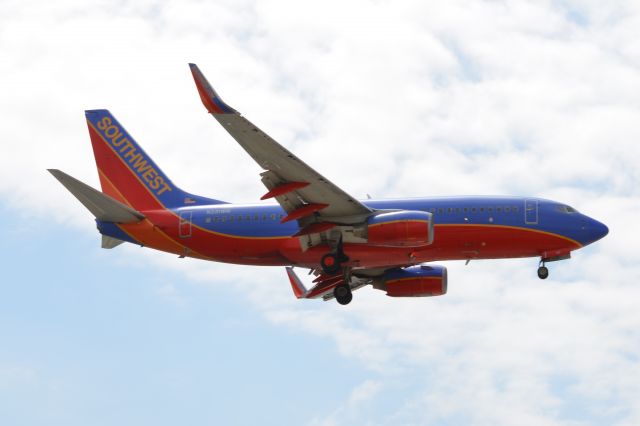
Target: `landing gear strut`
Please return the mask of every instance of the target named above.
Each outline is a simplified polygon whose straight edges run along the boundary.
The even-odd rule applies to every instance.
[[[344,275],[343,283],[334,287],[333,294],[338,303],[342,305],[346,305],[350,303],[353,297],[350,285],[351,279],[351,268],[347,266],[343,268],[343,264],[349,261],[349,257],[345,255],[343,250],[342,235],[338,238],[333,240],[333,245],[331,242],[330,244],[333,250],[322,257],[320,263],[323,273],[330,275],[337,275],[341,270]]]
[[[547,267],[545,265],[545,261],[543,260],[541,260],[537,272],[539,278],[542,279],[546,279],[549,275],[549,271]]]

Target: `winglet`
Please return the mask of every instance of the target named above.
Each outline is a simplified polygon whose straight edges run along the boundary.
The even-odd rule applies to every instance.
[[[292,267],[285,267],[294,294],[298,299],[307,297],[308,292],[306,288],[302,283],[298,276],[294,272]]]
[[[201,99],[210,114],[232,114],[237,112],[224,102],[212,87],[199,69],[195,63],[189,63],[190,68],[198,91]]]

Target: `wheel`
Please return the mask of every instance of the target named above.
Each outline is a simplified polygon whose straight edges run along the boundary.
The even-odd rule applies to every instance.
[[[336,255],[332,253],[328,253],[321,258],[320,264],[324,273],[332,275],[338,273],[341,268],[340,262],[338,260]]]
[[[546,279],[549,275],[549,271],[547,267],[545,266],[540,266],[538,269],[537,273],[539,278],[542,279]]]
[[[339,304],[344,305],[349,304],[352,300],[353,296],[350,287],[345,284],[334,287],[334,296]]]
[[[352,301],[353,297],[352,293],[350,291],[344,298],[340,300],[338,300],[338,303],[342,305],[346,305],[348,304]]]

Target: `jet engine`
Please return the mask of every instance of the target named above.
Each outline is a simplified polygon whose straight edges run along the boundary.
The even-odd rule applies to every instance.
[[[434,232],[432,214],[428,212],[418,211],[398,211],[396,212],[382,213],[369,218],[367,224],[367,240],[369,244],[373,245],[395,247],[417,247],[431,244],[433,242]]]
[[[410,267],[387,270],[383,276],[374,279],[373,286],[374,288],[386,291],[388,296],[397,297],[419,297],[438,296],[446,294],[447,290],[447,271],[445,267],[441,266],[418,265]]]

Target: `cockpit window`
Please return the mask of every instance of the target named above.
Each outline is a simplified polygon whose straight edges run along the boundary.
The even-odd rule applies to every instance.
[[[565,213],[575,213],[578,211],[572,207],[565,205],[558,205],[557,208],[558,211]]]

